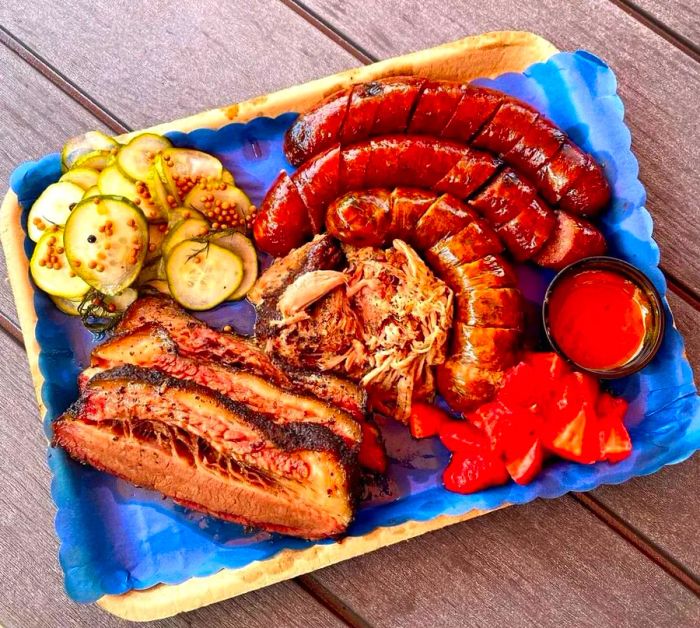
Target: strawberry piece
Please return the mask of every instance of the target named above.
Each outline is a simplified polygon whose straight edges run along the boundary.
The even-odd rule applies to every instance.
[[[442,424],[439,431],[439,436],[442,443],[449,451],[454,452],[463,451],[475,447],[488,448],[489,445],[483,433],[479,431],[472,425],[466,421],[457,421],[449,420]]]
[[[362,435],[362,440],[358,454],[358,461],[362,467],[382,473],[385,473],[387,468],[387,456],[384,448],[379,430],[376,426],[366,421],[361,421]]]
[[[419,402],[414,402],[411,409],[411,413],[409,417],[409,426],[411,435],[417,439],[425,438],[435,436],[439,433],[440,427],[444,422],[449,420],[449,415],[432,404],[428,404]]]
[[[513,421],[512,412],[504,403],[497,399],[497,400],[482,405],[475,411],[466,416],[467,420],[476,428],[484,433],[487,438],[491,451],[498,455],[502,454],[507,438],[509,438],[512,432]]]
[[[600,458],[613,462],[622,460],[629,456],[632,450],[631,440],[623,421],[629,404],[623,399],[614,397],[607,393],[602,393],[597,402],[596,407],[599,418],[599,430],[598,434],[601,454]]]
[[[495,455],[484,448],[472,447],[467,450],[461,451],[453,454],[443,473],[443,483],[446,489],[454,492],[466,494],[478,491],[488,487],[505,483],[508,479],[508,474],[502,461]]]
[[[534,477],[538,474],[542,467],[544,456],[544,450],[539,436],[533,436],[528,443],[523,449],[521,455],[507,455],[505,461],[506,468],[511,478],[517,483],[523,485],[530,483]]]

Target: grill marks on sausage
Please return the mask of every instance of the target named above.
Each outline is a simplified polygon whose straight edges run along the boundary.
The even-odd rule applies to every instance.
[[[290,129],[285,140],[285,150],[290,161],[297,165],[336,143],[349,144],[372,136],[402,132],[440,137],[486,149],[500,156],[513,167],[535,182],[546,200],[576,214],[595,214],[609,202],[610,188],[602,169],[591,157],[579,148],[551,121],[524,102],[495,90],[447,81],[434,81],[410,77],[393,77],[355,86],[330,97],[297,119]],[[339,123],[340,113],[345,108],[345,118]]]
[[[292,177],[299,190],[304,190],[305,199],[323,199],[323,205],[310,201],[306,210],[315,222],[315,229],[321,230],[320,221],[327,223],[326,214],[329,200],[335,193],[341,196],[344,206],[337,205],[333,218],[338,224],[324,226],[339,232],[344,230],[347,241],[359,246],[375,245],[377,226],[383,231],[384,224],[362,228],[353,213],[363,217],[370,206],[376,212],[383,208],[374,187],[382,189],[405,186],[431,190],[433,194],[443,192],[469,202],[469,206],[485,216],[516,261],[533,260],[554,235],[558,216],[539,195],[535,186],[491,154],[446,140],[422,136],[388,136],[341,148],[336,147],[305,163]],[[538,264],[561,269],[562,260],[600,253],[602,236],[559,239],[558,254],[536,258]],[[431,212],[414,216],[414,209],[397,212],[397,220],[403,219],[419,230],[418,246],[432,229],[430,218],[436,209],[430,200]],[[561,224],[599,233],[591,224],[573,217],[571,222],[562,217]],[[281,233],[280,237],[272,235],[270,239],[278,241],[289,237],[288,232],[293,229],[298,215],[290,226],[281,221],[276,227]],[[364,195],[342,196],[350,190],[370,190],[375,196],[368,205],[362,206]],[[308,225],[296,234],[299,246],[306,240],[309,230]],[[299,208],[295,205],[289,209],[274,209],[277,213],[297,212]],[[267,197],[277,199],[279,195],[273,186]],[[506,142],[519,141],[517,133]],[[267,251],[264,238],[257,243]],[[342,226],[343,220],[353,229]],[[260,220],[270,225],[263,215]],[[423,223],[417,223],[423,214]]]
[[[329,206],[327,220],[329,233],[344,242],[353,243],[359,239],[379,247],[396,238],[404,240],[421,252],[432,269],[455,293],[456,310],[449,355],[445,364],[438,366],[438,389],[454,410],[467,411],[492,396],[502,377],[503,371],[515,362],[522,331],[523,306],[514,269],[500,254],[504,247],[498,235],[474,209],[449,195],[433,195],[407,188],[396,188],[391,191],[381,189],[350,193]]]

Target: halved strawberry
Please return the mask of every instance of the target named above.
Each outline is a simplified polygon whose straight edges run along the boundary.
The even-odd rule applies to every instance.
[[[629,456],[632,450],[631,440],[623,421],[629,404],[623,399],[614,397],[607,393],[602,393],[598,399],[596,407],[599,418],[599,439],[601,458],[613,462],[617,462]]]
[[[511,435],[513,431],[513,421],[512,410],[498,399],[484,404],[475,411],[466,416],[467,420],[479,430],[484,433],[488,440],[490,448],[494,453],[498,455],[502,454],[507,440]]]
[[[362,435],[362,440],[358,454],[358,461],[362,467],[382,473],[385,473],[387,468],[387,456],[384,448],[379,430],[376,426],[366,421],[361,421]]]
[[[528,352],[525,356],[524,361],[534,369],[540,377],[539,382],[544,383],[545,380],[548,383],[556,381],[571,371],[569,366],[564,359],[554,352]]]
[[[417,402],[412,403],[411,413],[409,419],[409,426],[411,435],[417,439],[431,437],[437,435],[442,424],[450,419],[448,414],[435,406],[431,404]]]
[[[474,447],[453,454],[443,473],[443,483],[446,489],[458,493],[472,493],[488,487],[505,483],[508,479],[508,474],[503,463],[496,455],[484,448]]]
[[[460,421],[450,420],[442,424],[439,431],[439,436],[442,443],[446,448],[452,452],[462,451],[474,447],[490,448],[485,435],[465,420]]]

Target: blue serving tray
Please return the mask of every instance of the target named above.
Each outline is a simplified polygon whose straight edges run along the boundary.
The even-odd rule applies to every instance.
[[[283,549],[305,549],[313,543],[273,534],[254,532],[184,509],[163,497],[73,462],[61,450],[49,449],[49,463],[53,475],[52,494],[57,507],[56,530],[61,543],[60,558],[69,595],[78,602],[92,602],[105,595],[145,589],[160,583],[177,584],[194,577],[208,576],[224,568],[239,568],[275,555]],[[511,483],[470,495],[458,495],[441,488],[440,473],[449,456],[437,440],[412,441],[405,428],[393,422],[382,423],[391,461],[389,472],[390,493],[363,503],[347,535],[359,537],[379,528],[429,521],[443,515],[461,516],[473,511],[529,502],[539,497],[555,498],[569,491],[584,491],[654,472],[665,465],[683,461],[700,447],[700,402],[678,330],[668,324],[660,353],[642,372],[611,384],[630,404],[626,421],[635,447],[631,456],[619,464],[583,465],[561,461],[549,465],[528,487]],[[660,252],[652,237],[652,220],[644,206],[646,193],[638,178],[638,164],[630,149],[630,133],[623,120],[623,105],[616,93],[616,79],[610,67],[589,52],[560,53],[519,73],[474,82],[499,89],[525,100],[554,120],[579,144],[603,163],[613,188],[613,204],[601,220],[611,254],[630,261],[649,276],[663,296],[667,285],[658,267]],[[280,169],[293,170],[281,151],[283,135],[297,114],[287,113],[275,118],[257,118],[245,124],[234,123],[217,130],[201,129],[186,133],[168,133],[174,144],[217,154],[257,205]],[[50,438],[52,421],[77,397],[76,375],[88,364],[90,350],[98,340],[77,321],[60,313],[44,293],[34,292],[40,370],[45,381],[40,395],[46,407],[45,430]],[[22,165],[12,175],[11,186],[21,205],[25,234],[27,210],[43,189],[60,177],[60,157],[56,153]],[[254,314],[246,303],[222,306],[202,316],[212,325],[230,324],[243,333],[251,332]],[[518,271],[526,298],[539,303],[552,273],[524,265]],[[25,238],[25,254],[30,255],[34,244]],[[671,314],[664,295],[664,305],[670,322]]]

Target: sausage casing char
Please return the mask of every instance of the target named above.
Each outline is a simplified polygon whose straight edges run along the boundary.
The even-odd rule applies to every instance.
[[[468,207],[485,217],[516,261],[534,260],[541,265],[556,269],[581,257],[600,254],[605,250],[604,238],[592,224],[563,210],[553,210],[538,194],[535,186],[489,153],[446,140],[421,136],[399,136],[382,137],[346,147],[334,146],[308,161],[291,176],[283,172],[268,192],[254,223],[254,235],[259,248],[276,256],[283,255],[307,241],[311,235],[325,230],[328,203],[349,191],[359,191],[336,212],[335,220],[347,220],[354,224],[352,239],[357,246],[371,246],[373,236],[352,214],[363,201],[360,191],[375,187],[388,188],[407,186],[415,188],[412,199],[421,195],[430,206],[436,195],[443,193],[468,201]],[[395,212],[393,230],[398,233],[407,225],[429,232],[436,207],[429,213],[417,213],[422,205],[409,202],[404,210]],[[381,211],[381,207],[374,198],[369,202],[373,212]],[[460,217],[450,216],[454,223]],[[437,215],[447,218],[444,212]]]
[[[610,189],[602,168],[587,154],[579,148],[550,120],[522,101],[495,90],[447,81],[436,81],[413,77],[393,77],[356,85],[335,93],[296,120],[285,137],[285,151],[291,163],[298,165],[335,144],[347,145],[367,138],[390,133],[405,133],[434,136],[472,145],[500,156],[520,173],[534,182],[544,199],[564,210],[581,215],[593,215],[605,207],[610,200]]]
[[[448,359],[437,369],[437,384],[440,392],[454,410],[467,411],[492,396],[502,377],[503,370],[515,363],[522,333],[523,304],[513,267],[501,255],[504,247],[497,234],[475,210],[451,195],[399,187],[392,190],[376,189],[356,193],[350,192],[330,205],[326,219],[329,233],[345,243],[367,246],[382,246],[397,238],[404,240],[421,252],[432,269],[455,293],[456,313]]]

